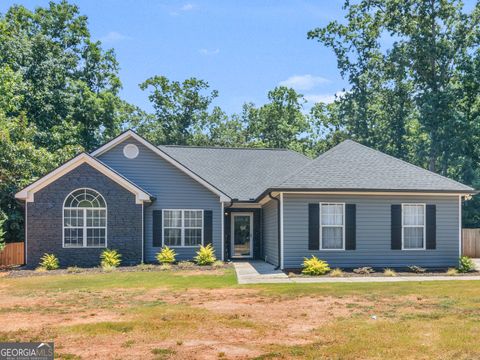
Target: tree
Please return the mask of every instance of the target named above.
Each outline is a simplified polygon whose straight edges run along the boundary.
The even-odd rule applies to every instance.
[[[247,140],[250,145],[280,148],[288,148],[302,151],[307,141],[307,135],[311,133],[311,128],[308,119],[303,112],[303,106],[305,101],[302,95],[290,88],[279,86],[268,92],[268,103],[258,108],[251,104],[245,104],[243,111],[244,120],[247,125]]]
[[[148,79],[139,86],[143,90],[152,89],[149,98],[152,103],[155,110],[155,117],[150,117],[138,123],[136,127],[139,132],[152,142],[158,144],[162,143],[179,145],[190,144],[193,140],[194,134],[206,126],[209,116],[208,109],[212,102],[219,94],[216,90],[210,91],[209,86],[207,82],[196,78],[191,78],[187,79],[182,82],[172,81],[163,76],[155,76]]]
[[[478,46],[480,4],[469,14],[463,13],[461,1],[415,0],[398,1],[394,0],[362,0],[355,4],[345,1],[347,24],[332,22],[325,27],[312,30],[308,35],[310,39],[316,39],[334,50],[341,75],[347,77],[351,87],[344,98],[337,102],[344,121],[345,131],[351,136],[368,145],[374,146],[398,156],[413,159],[420,165],[427,164],[429,169],[447,175],[457,142],[465,138],[466,118],[458,109],[458,93],[465,92],[458,80],[462,73],[462,65],[468,57]],[[380,40],[389,34],[393,44],[385,49]],[[408,136],[411,129],[416,129],[415,136]],[[418,150],[417,154],[408,154],[408,150]],[[425,144],[418,144],[418,139],[424,140]],[[414,144],[408,144],[409,139],[414,140]]]
[[[6,114],[15,116],[23,113],[28,121],[36,126],[38,133],[34,140],[35,144],[54,151],[67,144],[80,144],[87,150],[91,150],[100,144],[103,140],[118,133],[121,127],[118,115],[123,104],[117,95],[121,85],[118,75],[118,65],[113,50],[103,51],[100,43],[91,40],[86,17],[79,14],[79,8],[65,1],[57,3],[50,2],[48,7],[39,7],[31,11],[22,6],[12,6],[0,19],[0,68],[9,69],[19,76],[18,85],[15,89],[19,99],[14,113],[10,110]],[[63,136],[59,131],[66,121],[70,130]]]

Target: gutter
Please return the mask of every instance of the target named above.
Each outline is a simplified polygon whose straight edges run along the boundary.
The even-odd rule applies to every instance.
[[[280,215],[281,217],[280,211],[281,213],[280,204],[280,200],[272,195],[269,191],[268,195],[271,199],[276,201],[277,203],[277,226],[278,246],[278,266],[274,268],[276,270],[280,269],[281,265],[281,238],[281,222]]]

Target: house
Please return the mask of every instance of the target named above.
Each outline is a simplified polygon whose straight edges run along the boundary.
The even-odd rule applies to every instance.
[[[31,267],[37,266],[43,253],[55,253],[63,266],[97,266],[102,248],[114,248],[122,254],[123,264],[135,264],[155,261],[155,254],[165,245],[173,247],[181,259],[191,259],[200,244],[212,244],[219,259],[247,258],[262,259],[283,269],[299,268],[305,256],[315,255],[336,267],[348,268],[361,266],[384,267],[404,267],[412,265],[427,267],[444,267],[456,265],[460,254],[462,199],[476,193],[474,189],[349,140],[343,142],[313,160],[293,151],[281,149],[254,149],[182,146],[155,146],[132,131],[127,131],[90,154],[82,153],[16,194],[16,198],[25,202],[26,262]]]

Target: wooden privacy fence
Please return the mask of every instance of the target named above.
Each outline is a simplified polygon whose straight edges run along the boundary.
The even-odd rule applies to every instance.
[[[24,242],[17,242],[15,243],[7,243],[4,250],[0,252],[0,266],[19,265],[23,265],[25,262]]]
[[[462,229],[462,255],[474,258],[480,258],[480,229]]]

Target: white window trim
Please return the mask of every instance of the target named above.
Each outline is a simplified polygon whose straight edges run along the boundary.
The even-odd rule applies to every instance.
[[[337,202],[320,202],[319,205],[319,219],[320,245],[320,249],[318,250],[325,251],[345,251],[345,203]],[[322,228],[324,227],[341,227],[343,231],[342,232],[342,248],[336,249],[329,249],[323,248]],[[343,209],[343,224],[341,225],[322,225],[322,205],[342,205]]]
[[[426,204],[424,203],[402,203],[401,217],[402,233],[402,250],[409,251],[421,251],[426,250]],[[423,247],[421,248],[405,248],[404,245],[404,228],[407,227],[423,227]],[[423,214],[424,214],[424,218],[423,225],[404,225],[404,206],[407,205],[413,205],[417,206],[421,205],[424,209]]]
[[[181,211],[182,215],[181,216],[182,221],[181,228],[181,245],[176,245],[174,246],[166,245],[170,248],[197,248],[200,246],[204,246],[204,209],[162,209],[162,247],[166,246],[165,245],[165,234],[164,230],[165,228],[164,224],[165,218],[165,211]],[[184,223],[185,219],[184,214],[185,211],[201,211],[201,218],[202,222],[201,229],[201,244],[199,245],[191,245],[185,246],[185,229],[196,229],[199,227],[188,227],[186,228]],[[166,227],[169,228],[179,228],[177,227]]]
[[[76,189],[69,193],[65,198],[62,208],[62,248],[69,249],[97,248],[108,248],[108,214],[107,203],[105,199],[101,193],[94,189],[85,187]],[[83,246],[65,246],[65,210],[83,210]],[[70,196],[70,195],[79,190],[90,190],[98,193],[105,203],[105,207],[92,208],[74,207],[65,207],[65,202]],[[87,246],[87,229],[105,229],[105,245],[97,246]],[[86,210],[105,210],[105,226],[101,226],[95,227],[91,226],[87,226],[87,221]],[[71,228],[81,228],[77,226]]]

